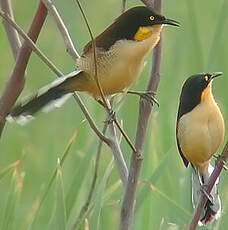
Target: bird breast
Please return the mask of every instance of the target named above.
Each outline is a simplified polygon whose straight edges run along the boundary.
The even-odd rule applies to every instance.
[[[178,131],[177,135],[180,146],[183,153],[187,160],[195,165],[199,167],[209,160],[215,154],[222,142],[224,137],[224,122],[219,108],[214,100],[211,94],[208,99],[203,101],[199,104],[190,112],[186,114],[181,117],[178,123]]]
[[[118,41],[107,51],[105,51],[99,48],[96,49],[96,56],[97,76],[105,95],[109,95],[117,93],[122,91],[130,87],[136,80],[141,71],[142,63],[145,56],[157,43],[159,41],[161,29],[156,29],[151,37],[141,41],[124,40]],[[79,69],[85,71],[90,79],[91,82],[94,82],[94,87],[89,91],[95,98],[99,98],[100,93],[96,86],[96,84],[94,80],[95,72],[94,57],[93,50],[90,50],[85,56],[78,59],[77,64]]]

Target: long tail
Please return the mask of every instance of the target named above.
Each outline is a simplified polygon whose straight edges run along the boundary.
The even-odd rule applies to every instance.
[[[47,86],[44,86],[46,87],[40,89],[36,94],[27,100],[19,104],[12,108],[7,117],[8,120],[15,120],[19,123],[23,123],[27,121],[28,119],[33,117],[34,114],[41,110],[48,111],[52,108],[55,107],[60,107],[70,96],[76,89],[77,79],[81,79],[83,71],[74,71],[67,75],[56,80]],[[71,83],[73,82],[74,86],[70,87],[68,86],[73,84]]]
[[[214,219],[218,219],[221,215],[221,201],[218,193],[218,189],[217,187],[219,180],[219,178],[218,178],[212,190],[210,195],[211,199],[207,201],[207,202],[204,208],[204,212],[202,213],[199,225],[203,225],[208,223],[212,221]],[[202,191],[202,185],[206,183],[207,183],[208,179],[213,171],[214,167],[210,164],[209,163],[208,172],[204,174],[200,174],[197,169],[193,168],[192,179],[192,197],[193,207],[195,208],[199,201],[200,196]]]

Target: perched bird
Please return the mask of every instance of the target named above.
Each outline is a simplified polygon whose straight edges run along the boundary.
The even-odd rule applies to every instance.
[[[187,167],[190,161],[193,168],[192,181],[192,191],[193,205],[195,207],[199,200],[200,194],[203,189],[203,185],[207,182],[209,177],[213,170],[213,167],[210,163],[211,158],[217,151],[223,141],[224,135],[224,120],[219,108],[214,99],[212,92],[212,83],[214,78],[220,76],[221,73],[210,74],[199,74],[189,77],[183,85],[179,105],[179,109],[177,117],[176,132],[177,143],[179,152],[183,160],[185,166]],[[221,210],[221,203],[216,186],[215,185],[206,204],[199,224],[205,224],[211,221],[215,216],[216,220],[220,216]]]
[[[96,60],[96,67],[95,69],[93,43],[91,40],[84,48],[83,53],[76,63],[78,71],[71,73],[67,76],[61,78],[40,90],[35,96],[13,108],[8,114],[14,118],[31,116],[54,101],[63,97],[66,98],[75,91],[84,91],[88,93],[97,100],[100,98],[100,92],[94,77],[97,69],[96,75],[99,80],[100,84],[105,96],[112,95],[128,89],[135,81],[141,70],[144,57],[159,41],[162,29],[164,24],[175,26],[179,26],[178,22],[167,18],[144,6],[139,6],[130,9],[121,15],[102,33],[95,38]]]

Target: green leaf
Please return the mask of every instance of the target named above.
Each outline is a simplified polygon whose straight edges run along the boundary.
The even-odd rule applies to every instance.
[[[103,204],[103,197],[106,184],[109,177],[113,168],[113,159],[112,159],[107,167],[103,177],[97,187],[93,201],[91,205],[94,205],[91,218],[90,217],[90,222],[91,230],[96,230],[100,229],[99,225],[100,221],[100,217],[101,211]]]
[[[18,160],[14,162],[5,168],[0,171],[0,181],[9,173],[13,170],[11,169],[15,169],[18,165],[20,161],[21,160]]]
[[[54,181],[55,181],[56,177],[58,174],[59,167],[63,167],[62,166],[66,158],[67,157],[70,150],[77,136],[77,129],[76,129],[72,136],[68,142],[68,143],[65,150],[64,151],[61,158],[59,159],[58,164],[54,172],[46,189],[45,190],[36,210],[34,213],[33,217],[28,228],[29,229],[33,229],[33,227],[38,217],[39,212],[48,194],[49,193]]]
[[[73,181],[67,193],[66,198],[66,204],[67,218],[69,219],[77,198],[77,197],[81,190],[83,182],[84,182],[84,178],[88,172],[89,162],[91,162],[91,159],[94,154],[93,148],[85,154],[85,158],[82,161],[79,168],[76,171],[74,176],[73,177]],[[75,213],[74,215],[76,215]]]
[[[162,160],[158,166],[151,175],[149,179],[147,180],[149,181],[155,185],[158,180],[159,179],[161,175],[163,175],[164,170],[167,166],[170,160],[172,151],[173,151],[173,147],[171,150],[167,152],[167,153]],[[138,210],[141,206],[151,190],[149,187],[150,186],[143,186],[143,187],[139,193],[138,196],[136,205],[136,209],[134,210],[138,211]]]
[[[11,184],[9,190],[8,196],[6,204],[6,208],[5,208],[3,221],[1,225],[1,229],[4,230],[9,230],[13,229],[13,225],[15,216],[17,214],[16,211],[16,207],[19,201],[21,191],[23,184],[24,177],[24,173],[19,174],[18,169],[19,168],[15,168],[15,169],[12,176]]]
[[[55,206],[54,210],[53,215],[50,222],[49,227],[50,230],[54,229],[57,230],[65,230],[66,228],[66,213],[65,202],[63,185],[62,174],[62,169],[60,164],[60,160],[58,161],[57,172],[56,182],[55,191]]]

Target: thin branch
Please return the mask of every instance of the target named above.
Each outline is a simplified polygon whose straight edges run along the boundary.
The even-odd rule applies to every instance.
[[[56,67],[40,50],[36,45],[24,31],[9,17],[7,13],[3,12],[0,9],[0,16],[4,18],[4,20],[14,28],[22,37],[27,43],[28,46],[32,49],[34,53],[36,53],[49,68],[58,76],[63,76],[63,72],[62,74]]]
[[[24,42],[18,54],[14,69],[8,82],[2,95],[0,99],[0,137],[1,135],[5,125],[5,118],[9,110],[15,102],[24,87],[25,81],[24,75],[31,53],[31,49],[28,45],[28,41],[24,41]],[[34,42],[36,41],[40,32],[47,15],[47,11],[45,6],[44,6],[42,2],[40,2],[34,18],[29,30],[28,35]]]
[[[132,154],[130,166],[127,186],[125,191],[122,205],[121,209],[119,230],[130,230],[133,220],[135,200],[135,196],[140,173],[142,164],[143,154],[143,150],[145,139],[146,132],[148,123],[152,108],[152,105],[148,101],[141,99],[139,109],[139,116],[136,135],[135,146],[137,150],[137,154],[133,153]],[[158,79],[154,80],[153,78],[159,78],[160,69],[161,65],[161,42],[154,48],[153,59],[153,68],[151,73],[150,80],[147,87],[147,90],[156,92],[158,85],[159,81]],[[155,0],[156,4],[155,9],[159,12],[161,12],[161,0]],[[149,2],[152,4],[152,1]]]
[[[18,33],[17,32],[7,21],[8,20],[3,20],[3,22],[7,35],[12,51],[13,55],[16,61],[16,58],[19,50],[21,46],[21,44]],[[14,20],[13,11],[12,9],[11,0],[1,0],[1,5],[2,11],[4,11],[9,17],[13,22]]]
[[[53,0],[42,0],[46,7],[52,15],[63,38],[66,48],[66,50],[74,60],[75,60],[81,56],[79,55],[74,47],[73,43],[70,36],[69,37],[69,33],[63,22],[63,21],[60,16],[57,10],[52,1]]]
[[[17,29],[19,33],[28,43],[28,44],[33,50],[50,69],[59,77],[63,76],[64,74],[59,70],[57,68],[39,49],[35,44],[23,31],[19,26],[8,17],[5,13],[0,11],[0,15],[6,19],[9,23]],[[101,139],[107,143],[108,143],[107,137],[106,139],[104,136],[105,135],[102,135],[96,126],[93,120],[86,109],[82,109],[90,125],[95,132]],[[75,99],[78,103],[81,108],[84,106],[78,95],[75,93],[74,92],[74,97]]]
[[[80,98],[77,93],[74,93],[73,95],[80,108],[84,114],[89,123],[90,126],[99,138],[105,142],[106,144],[110,146],[111,140],[103,135],[97,127],[95,123],[92,118],[87,109]]]
[[[86,16],[79,1],[80,0],[76,0],[77,3],[80,10],[82,14],[88,30],[91,38],[93,51],[94,57],[94,63],[95,73],[94,77],[98,88],[103,102],[103,104],[106,110],[109,114],[112,114],[113,112],[109,102],[106,98],[103,91],[102,87],[98,78],[97,71],[97,66],[96,49],[96,45],[94,37],[90,27]],[[130,139],[122,128],[118,121],[117,121],[116,117],[112,117],[113,121],[111,123],[110,121],[110,125],[113,125],[113,122],[114,122],[129,145],[134,152],[136,153],[136,149],[134,145],[132,143]]]
[[[204,194],[210,194],[210,193],[218,178],[228,158],[228,141],[227,141],[225,146],[220,157],[219,157],[217,161],[214,169],[206,185],[205,186],[205,193],[202,192],[201,195],[200,199],[196,208],[192,219],[188,229],[190,230],[194,230],[196,229],[202,213],[208,199],[208,197]]]
[[[114,158],[120,174],[120,177],[125,188],[127,184],[128,174],[128,169],[124,158],[121,150],[119,141],[117,137],[116,130],[114,125],[109,125],[109,128],[112,138],[113,141],[110,144],[111,150],[112,148]]]
[[[85,203],[82,207],[79,213],[79,214],[76,219],[75,223],[73,225],[72,230],[77,229],[84,218],[89,208],[89,207],[95,187],[97,179],[99,166],[100,161],[100,157],[102,148],[103,141],[100,139],[98,146],[95,163],[94,173],[90,189],[87,199]],[[102,131],[103,135],[105,135],[107,128],[107,123],[105,123]]]
[[[112,150],[113,154],[117,156],[122,155],[119,145],[119,143],[115,141],[104,136],[97,127],[93,119],[77,93],[75,92],[73,95],[75,100],[78,104],[85,116],[88,121],[90,126],[99,138],[107,144]],[[123,162],[118,163],[118,161],[116,162],[118,169],[121,168],[125,168],[120,171],[119,172],[121,176],[123,184],[127,181],[128,169],[123,166],[126,166],[126,164],[124,160],[123,161]],[[63,29],[61,26],[63,24],[60,24],[60,26],[58,28],[60,31],[65,29],[66,28],[64,24],[63,25]],[[54,14],[58,11],[54,11],[53,10],[52,15],[56,15]],[[60,16],[59,15],[54,17],[54,20]],[[52,11],[54,6],[48,10]],[[68,38],[68,40],[71,40],[71,38]],[[62,19],[58,19],[61,21],[62,21]],[[127,170],[127,174],[125,171]],[[62,31],[61,34],[63,34]],[[69,34],[66,35],[69,36]],[[70,44],[73,45],[73,44],[74,43]],[[76,48],[71,48],[74,49]]]
[[[95,69],[94,78],[95,80],[100,93],[100,95],[105,106],[108,110],[112,110],[111,109],[109,106],[109,105],[106,100],[102,87],[98,78],[97,71],[97,62],[96,47],[96,43],[94,39],[93,34],[90,27],[86,16],[79,1],[80,0],[76,0],[78,6],[82,14],[83,18],[85,22],[91,38],[92,43],[92,47],[94,56],[94,71]]]

